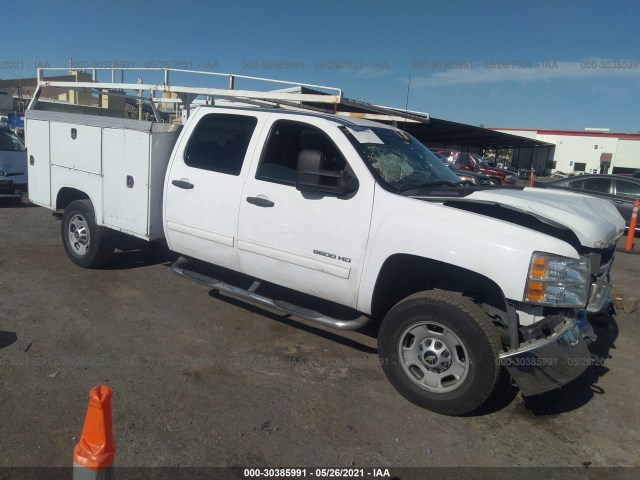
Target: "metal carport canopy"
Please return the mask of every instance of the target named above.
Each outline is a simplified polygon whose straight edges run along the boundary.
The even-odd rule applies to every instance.
[[[428,123],[407,123],[406,126],[401,124],[398,125],[424,143],[431,146],[440,145],[444,147],[455,145],[464,149],[468,147],[503,149],[534,148],[534,147],[553,146],[553,144],[534,139],[508,134],[470,125],[440,119],[431,117]]]
[[[435,118],[426,113],[419,112],[375,105],[343,97],[338,105],[331,111],[331,105],[303,102],[299,106],[329,113],[335,113],[339,115],[366,118],[383,123],[392,124],[406,131],[428,146],[438,146],[444,148],[448,146],[455,146],[463,149],[470,148],[480,148],[511,149],[553,146],[553,144],[535,139],[508,134],[476,126]],[[322,93],[309,89],[301,89],[305,92]],[[385,117],[394,119],[388,121]]]

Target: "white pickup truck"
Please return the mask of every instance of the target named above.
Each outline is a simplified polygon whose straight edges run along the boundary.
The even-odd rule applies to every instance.
[[[62,242],[71,261],[88,269],[107,262],[113,254],[115,235],[126,234],[150,241],[163,241],[182,257],[172,266],[175,273],[225,292],[337,330],[358,330],[370,322],[379,322],[378,351],[385,374],[398,392],[415,404],[442,414],[461,415],[477,409],[492,393],[504,366],[525,397],[560,387],[579,376],[589,365],[588,343],[596,339],[586,314],[608,308],[610,267],[625,223],[611,203],[566,192],[525,188],[468,188],[422,144],[401,129],[366,120],[304,111],[250,107],[201,106],[192,110],[183,125],[39,110],[35,101],[26,114],[30,201],[62,214]],[[231,285],[194,270],[192,259],[224,267],[256,280],[247,288]],[[328,310],[261,295],[262,281],[313,296],[315,305],[327,302]],[[336,304],[345,308],[346,315],[333,315]]]

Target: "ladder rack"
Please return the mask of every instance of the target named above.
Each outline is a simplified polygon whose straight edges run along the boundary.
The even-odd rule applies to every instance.
[[[309,110],[340,115],[381,121],[423,123],[429,123],[429,114],[375,105],[369,103],[345,98],[341,89],[334,87],[234,74],[204,71],[164,68],[114,68],[107,67],[77,70],[91,73],[91,81],[78,81],[58,80],[54,77],[45,77],[46,72],[74,70],[61,67],[37,68],[37,86],[27,110],[36,110],[42,89],[46,87],[55,87],[73,90],[88,90],[134,98],[142,102],[149,102],[158,121],[160,120],[156,104],[161,103],[178,103],[182,105],[188,117],[193,102],[200,96],[207,97],[208,102],[215,103],[216,99],[250,104],[261,107]],[[195,83],[210,82],[222,79],[227,82],[226,88],[205,86],[185,85],[175,85],[170,82],[176,75],[186,75],[195,77]],[[137,82],[125,81],[125,75],[161,75],[160,81],[155,83],[143,83],[142,78],[138,77]],[[253,84],[268,87],[264,89],[236,89],[237,80],[247,81]],[[112,82],[97,81],[100,72],[111,72]],[[162,93],[171,93],[176,95],[178,99],[162,97]],[[122,78],[121,82],[113,81],[117,72]],[[287,87],[273,90],[266,89],[275,85]],[[126,94],[127,91],[137,92],[137,95]],[[143,97],[143,92],[147,92],[147,98]]]

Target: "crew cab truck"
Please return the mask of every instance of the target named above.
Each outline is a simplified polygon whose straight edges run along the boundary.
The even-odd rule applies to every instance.
[[[557,388],[578,377],[590,362],[588,343],[596,339],[586,314],[608,308],[609,272],[615,253],[615,242],[624,232],[624,221],[609,202],[568,192],[519,188],[471,188],[462,185],[456,175],[412,136],[392,126],[356,118],[281,108],[200,106],[192,109],[182,125],[39,110],[37,99],[26,113],[30,198],[34,203],[62,213],[61,236],[67,255],[78,267],[92,268],[107,262],[114,251],[114,236],[124,234],[150,241],[164,241],[181,256],[171,268],[176,274],[238,297],[338,330],[359,330],[371,321],[379,321],[378,348],[382,368],[397,391],[413,403],[442,414],[459,415],[474,411],[490,397],[504,366],[525,397]],[[263,282],[285,287],[349,309],[357,314],[345,319],[306,305],[262,295]],[[255,280],[248,288],[227,284],[193,268],[194,259],[240,272]]]

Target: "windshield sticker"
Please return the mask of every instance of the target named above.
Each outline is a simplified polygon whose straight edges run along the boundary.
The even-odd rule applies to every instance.
[[[359,143],[364,144],[385,144],[371,129],[367,128],[360,128],[346,127],[349,131]]]

